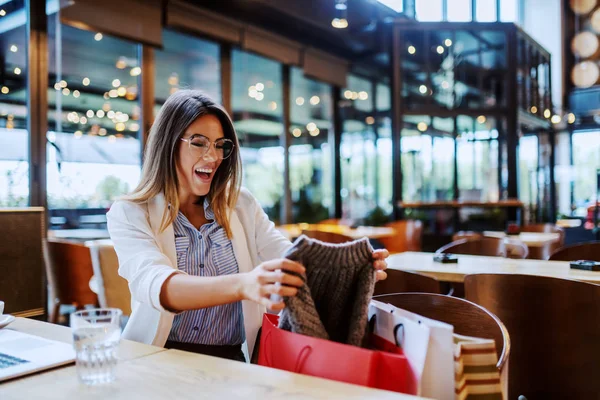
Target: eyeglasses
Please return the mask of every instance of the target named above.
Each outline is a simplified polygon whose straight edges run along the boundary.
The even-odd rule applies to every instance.
[[[206,136],[195,134],[188,138],[181,138],[181,140],[188,143],[190,153],[193,157],[202,158],[207,154],[212,144],[214,146],[216,154],[219,159],[227,159],[232,153],[235,146],[232,140],[225,138],[220,138],[213,142],[210,141]]]

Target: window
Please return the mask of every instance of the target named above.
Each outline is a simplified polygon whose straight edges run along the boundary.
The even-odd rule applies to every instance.
[[[168,96],[178,89],[193,89],[202,90],[216,101],[221,103],[219,48],[218,44],[199,39],[186,35],[167,30],[163,30],[163,37],[164,49],[155,51],[156,77],[155,95],[156,99],[156,112]]]
[[[243,167],[243,183],[254,195],[272,220],[279,221],[282,197],[284,190],[283,174],[284,168],[284,149],[280,142],[283,131],[282,79],[281,64],[259,56],[235,49],[232,54],[232,99],[233,119],[240,142]]]
[[[585,215],[585,207],[592,205],[597,195],[597,171],[600,167],[600,132],[596,131],[574,132],[572,137],[573,149],[573,158],[574,196],[574,205],[579,215]]]
[[[3,3],[1,8],[6,13],[0,20],[4,21],[0,33],[0,52],[2,59],[0,81],[0,207],[20,207],[27,206],[29,202],[29,140],[27,128],[27,35],[25,21],[26,12],[23,1],[8,1]],[[8,26],[8,19],[21,22]]]
[[[86,221],[94,224],[102,222],[103,215],[116,197],[131,191],[138,183],[140,176],[140,142],[138,138],[140,111],[138,104],[138,79],[141,72],[137,45],[97,32],[85,31],[61,24],[58,14],[49,15],[49,86],[48,90],[49,128],[47,135],[47,182],[48,202],[51,217],[55,217],[63,227],[83,227]],[[67,209],[80,209],[75,215]]]
[[[385,213],[389,214],[393,211],[392,202],[392,149],[391,96],[391,88],[387,85],[381,84],[377,84],[376,101],[376,109],[378,117],[375,121],[374,129],[376,129],[377,139],[377,165],[377,178],[376,193],[377,205],[383,209]]]
[[[333,129],[332,116],[331,86],[326,84],[305,78],[301,69],[293,68],[291,72],[291,124],[292,144],[289,149],[290,181],[293,203],[293,222],[317,222],[329,218],[333,205],[333,171],[332,160],[333,150],[328,142],[328,138]]]
[[[496,0],[476,0],[476,20],[479,22],[496,22],[497,20]]]
[[[341,161],[341,175],[342,218],[350,220],[358,220],[364,218],[376,206],[377,166],[376,136],[373,127],[374,121],[373,112],[372,85],[370,81],[354,76],[348,76],[348,88],[344,90],[343,95],[348,101],[342,110],[343,128],[340,151]]]
[[[416,19],[420,21],[442,21],[443,17],[443,4],[442,0],[416,0],[415,8],[416,10]]]
[[[471,0],[447,0],[447,21],[454,22],[470,22],[472,19]]]
[[[390,8],[399,13],[403,12],[403,4],[404,0],[378,0],[380,3]]]
[[[457,152],[458,174],[459,199],[467,201],[497,201],[499,197],[498,170],[498,132],[495,119],[483,115],[476,118],[460,115],[457,119]]]
[[[513,22],[517,23],[520,21],[519,14],[519,4],[524,0],[499,0],[501,5],[500,12],[500,20],[503,22]]]
[[[519,199],[524,203],[530,214],[528,220],[533,220],[533,215],[538,205],[539,180],[538,169],[538,137],[534,135],[529,135],[520,137],[518,155],[519,153]]]

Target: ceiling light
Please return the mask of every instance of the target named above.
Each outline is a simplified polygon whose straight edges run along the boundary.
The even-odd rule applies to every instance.
[[[302,106],[303,105],[305,101],[303,97],[297,97],[296,99],[296,103],[298,106]]]
[[[320,99],[319,97],[315,95],[310,98],[310,104],[313,105],[318,105],[320,103]]]
[[[295,128],[294,130],[293,128],[292,135],[295,137],[300,137],[302,132],[301,131],[299,128]]]
[[[118,79],[114,79],[112,82],[112,86],[116,88],[118,88],[121,84],[120,80]]]
[[[420,93],[422,94],[426,94],[427,92],[427,87],[424,85],[420,85],[419,90]]]
[[[531,113],[535,114],[539,111],[538,110],[536,106],[532,106],[530,110],[531,112]]]
[[[352,100],[352,91],[348,90],[345,90],[344,92],[344,96],[345,98],[350,100],[351,98]]]
[[[477,122],[481,124],[485,123],[486,121],[486,117],[482,115],[481,115],[477,117]]]
[[[546,118],[550,118],[551,116],[551,111],[548,109],[547,108],[544,112],[544,117]]]
[[[374,117],[370,116],[368,116],[369,117],[366,117],[365,121],[368,125],[372,125],[376,122],[375,121]]]
[[[94,37],[95,40],[98,41],[102,40],[103,36],[101,33],[96,33]]]
[[[312,131],[316,129],[317,127],[315,123],[313,122],[311,122],[307,124],[306,127],[308,131]]]
[[[258,92],[256,95],[255,99],[259,101],[263,100],[264,98],[264,94],[262,92]]]
[[[90,83],[90,79],[86,77],[82,80],[82,84],[85,86],[88,86]]]
[[[264,89],[264,84],[259,82],[255,86],[257,91],[263,91]]]
[[[408,47],[408,53],[411,54],[411,55],[416,53],[416,49],[415,47],[411,45],[411,46]]]
[[[10,47],[10,51],[14,53],[16,53],[18,51],[18,47],[15,45],[11,45]]]
[[[554,124],[559,124],[561,121],[562,120],[560,116],[558,115],[553,115],[551,119],[551,122]]]
[[[344,18],[334,18],[331,23],[334,28],[340,29],[344,29],[348,27],[348,21]]]
[[[314,136],[318,136],[320,132],[321,131],[317,128],[311,131],[309,131],[309,134],[314,137]]]
[[[436,50],[438,54],[443,54],[444,52],[444,47],[440,45],[439,47],[438,45]]]
[[[2,17],[6,15],[6,11],[4,9],[0,9],[0,16],[2,16]]]
[[[19,75],[20,75],[22,71],[21,70],[19,67],[15,67],[14,72],[14,74]]]
[[[141,73],[141,68],[139,67],[135,67],[130,70],[130,75],[133,76],[139,76]]]
[[[449,39],[444,40],[446,41],[444,42],[447,47],[450,47],[452,44],[453,43],[451,39],[447,38]]]
[[[424,122],[419,122],[417,126],[417,129],[422,132],[426,131],[428,128],[427,124]]]
[[[567,120],[569,124],[573,124],[576,120],[576,118],[574,114],[573,113],[569,113],[567,119]]]

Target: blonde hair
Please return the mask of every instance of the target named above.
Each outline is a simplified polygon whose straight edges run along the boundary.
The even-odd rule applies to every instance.
[[[165,197],[166,203],[161,221],[160,232],[164,231],[176,218],[180,206],[178,194],[179,184],[176,169],[180,140],[186,130],[194,121],[203,116],[212,115],[219,118],[225,137],[233,141],[235,146],[231,155],[221,163],[215,174],[207,197],[217,222],[225,231],[228,238],[232,237],[229,214],[236,204],[240,192],[241,160],[237,136],[231,119],[224,109],[203,92],[192,90],[179,90],[169,97],[160,110],[151,129],[145,151],[141,180],[132,193],[123,198],[136,203],[144,203],[162,193]]]

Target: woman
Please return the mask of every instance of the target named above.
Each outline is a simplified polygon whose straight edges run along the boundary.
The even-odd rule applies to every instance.
[[[109,232],[119,259],[119,273],[128,280],[132,298],[132,313],[123,334],[125,339],[239,360],[244,360],[240,345],[246,340],[250,355],[265,308],[278,311],[284,307],[283,302],[271,302],[270,295],[294,296],[302,283],[301,278],[284,272],[302,273],[304,269],[300,264],[281,258],[292,245],[274,227],[258,203],[248,191],[240,188],[241,162],[237,137],[231,120],[225,111],[207,96],[197,91],[181,90],[169,97],[161,109],[151,130],[145,153],[141,182],[131,195],[114,203],[107,215]],[[378,279],[385,279],[385,251],[375,251],[374,264]]]

